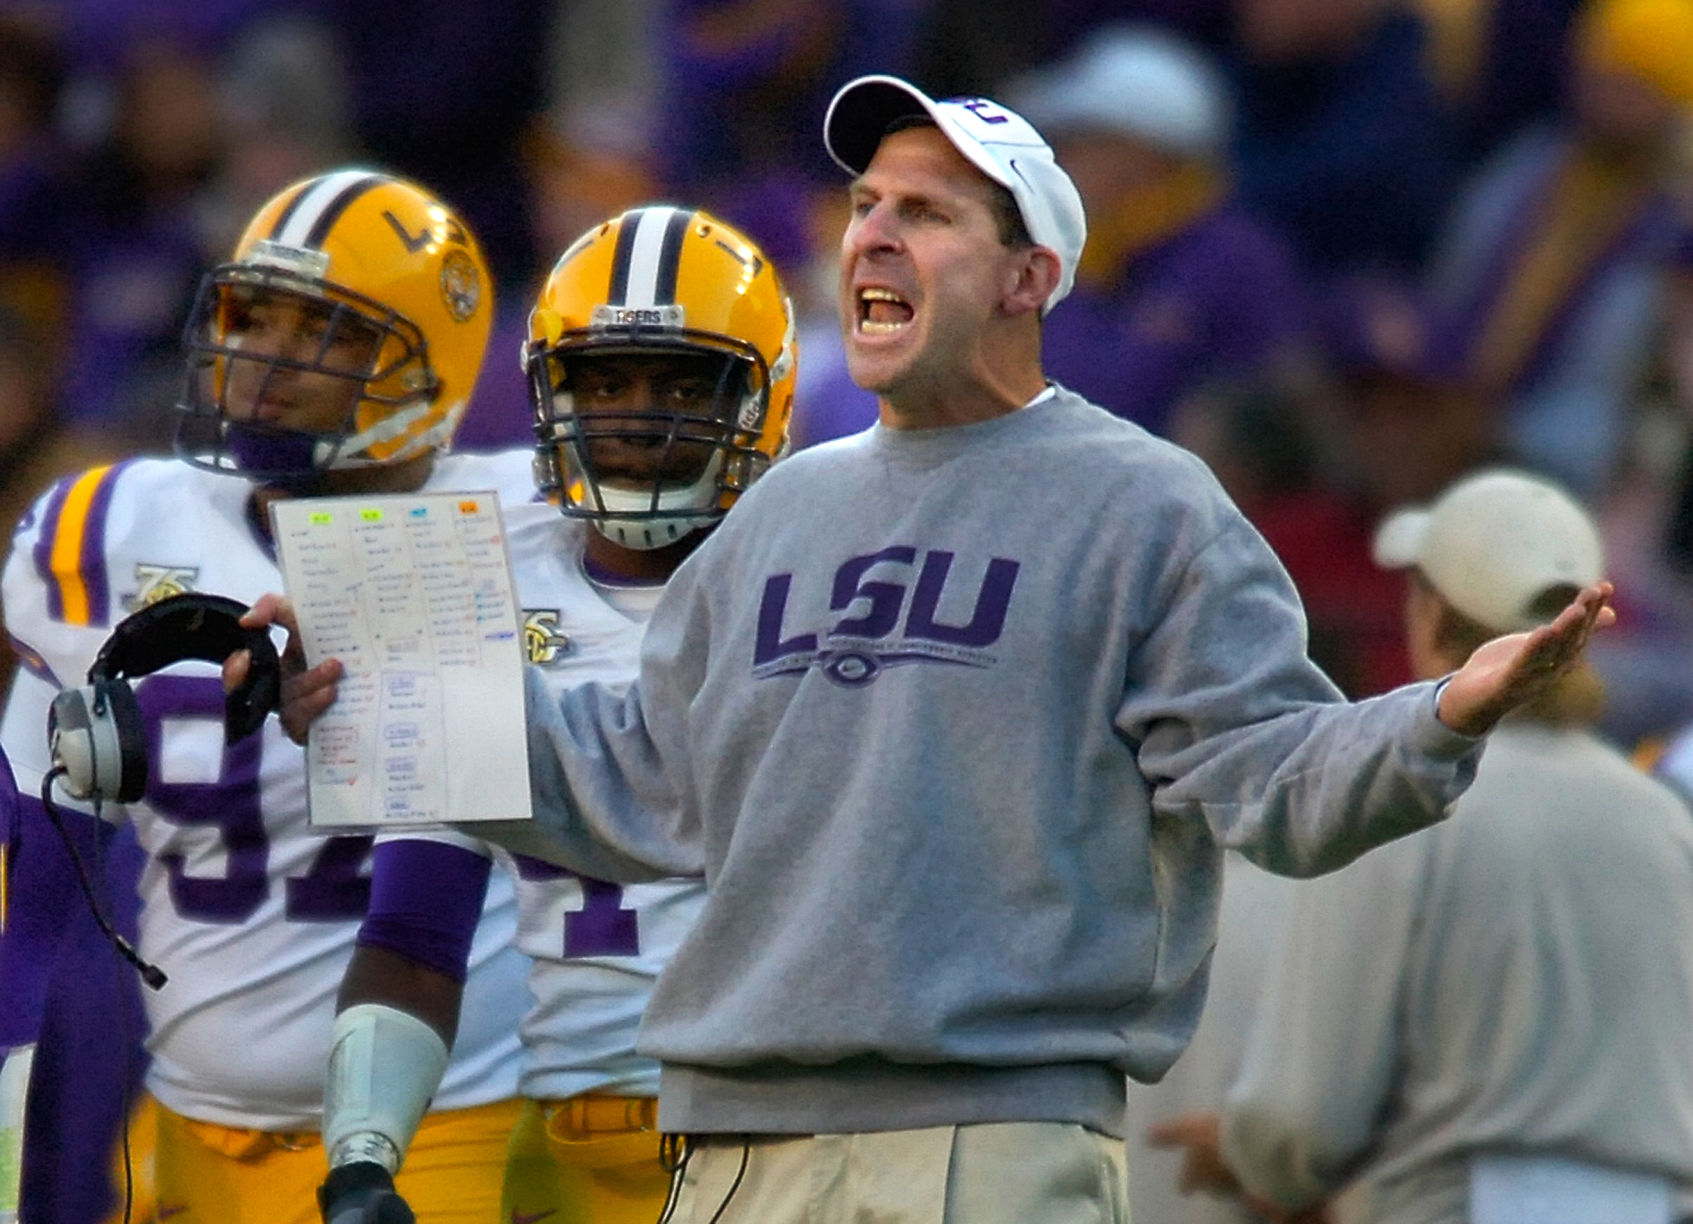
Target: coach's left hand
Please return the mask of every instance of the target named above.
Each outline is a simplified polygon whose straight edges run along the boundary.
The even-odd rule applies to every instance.
[[[1581,656],[1594,630],[1615,623],[1615,610],[1608,605],[1615,590],[1608,581],[1582,589],[1551,624],[1494,639],[1478,648],[1442,688],[1437,713],[1442,723],[1460,733],[1477,736],[1487,733],[1503,716],[1544,691]]]

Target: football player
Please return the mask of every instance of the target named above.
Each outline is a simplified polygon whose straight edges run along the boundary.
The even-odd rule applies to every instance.
[[[703,212],[656,205],[632,210],[595,227],[562,253],[531,313],[525,359],[535,401],[539,481],[559,511],[537,505],[507,519],[532,682],[556,689],[590,680],[621,684],[635,675],[645,622],[666,579],[785,447],[795,376],[794,317],[774,268],[746,236]],[[520,948],[531,957],[531,1005],[521,1030],[530,1057],[522,1079],[523,1115],[512,1143],[500,1220],[652,1224],[670,1188],[656,1124],[657,1065],[635,1055],[635,1031],[657,973],[692,924],[705,887],[699,879],[663,879],[619,887],[454,834],[393,834],[376,846],[374,897],[340,997],[325,1124],[332,1170],[322,1193],[326,1221],[407,1220],[389,1176],[418,1157],[412,1133],[462,1021],[460,980],[492,858],[517,882]]]
[[[40,498],[20,526],[4,576],[4,617],[24,659],[0,731],[26,797],[47,773],[46,710],[59,688],[79,683],[112,627],[133,609],[189,589],[251,600],[280,584],[267,508],[280,498],[422,490],[493,491],[509,506],[533,499],[528,451],[485,457],[446,454],[485,355],[494,306],[488,268],[476,240],[453,210],[419,185],[365,169],[342,169],[291,186],[259,208],[228,261],[207,275],[185,334],[188,363],[174,459],[138,458],[65,479]],[[179,1224],[313,1221],[323,1165],[319,1131],[335,996],[368,903],[370,838],[308,831],[303,754],[273,726],[226,749],[220,733],[224,696],[216,670],[195,664],[146,677],[135,686],[147,738],[149,785],[140,803],[105,806],[106,819],[131,822],[145,853],[139,950],[170,978],[147,1002],[151,1061],[143,1105],[156,1123],[156,1217]],[[487,1221],[497,1209],[506,1143],[516,1118],[524,960],[510,943],[516,922],[512,890],[502,878],[489,888],[466,965],[464,1019],[402,1185],[433,1220]],[[31,894],[27,835],[13,905],[64,909],[80,899]]]

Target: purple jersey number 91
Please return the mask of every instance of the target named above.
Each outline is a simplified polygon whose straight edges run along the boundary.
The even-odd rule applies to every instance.
[[[582,908],[566,911],[561,956],[566,959],[599,956],[633,956],[639,953],[637,912],[623,906],[623,891],[620,886],[581,875],[547,862],[521,855],[514,855],[520,878],[539,882],[575,879],[582,889]]]

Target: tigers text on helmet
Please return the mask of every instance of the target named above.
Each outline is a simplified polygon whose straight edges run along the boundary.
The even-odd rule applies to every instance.
[[[660,548],[716,522],[786,447],[796,368],[795,320],[775,268],[757,247],[737,230],[704,212],[666,205],[629,210],[582,235],[559,257],[531,313],[525,357],[536,412],[537,484],[570,516],[589,518],[604,535],[626,548]]]
[[[285,484],[308,482],[320,471],[397,463],[447,447],[466,408],[486,350],[494,312],[491,278],[478,242],[454,211],[419,185],[371,170],[345,168],[292,185],[263,205],[240,238],[232,260],[206,275],[186,330],[187,378],[179,406],[176,452],[195,465]]]

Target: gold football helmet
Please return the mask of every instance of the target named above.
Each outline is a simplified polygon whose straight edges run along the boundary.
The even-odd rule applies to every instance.
[[[177,452],[199,466],[285,483],[307,481],[323,470],[396,463],[448,446],[469,401],[487,346],[494,310],[491,277],[477,241],[453,210],[415,183],[370,170],[346,168],[291,185],[262,206],[237,243],[233,259],[206,275],[185,334],[189,370],[179,408]]]
[[[651,205],[626,212],[581,235],[558,259],[531,313],[525,356],[536,411],[537,483],[569,516],[588,518],[611,540],[634,550],[662,547],[714,523],[786,448],[796,370],[795,321],[791,305],[772,264],[744,234],[702,211]]]

